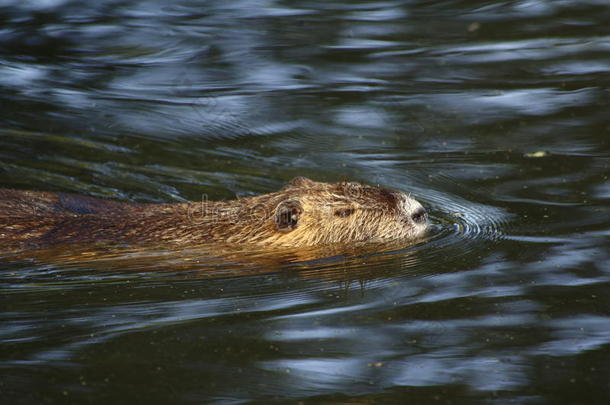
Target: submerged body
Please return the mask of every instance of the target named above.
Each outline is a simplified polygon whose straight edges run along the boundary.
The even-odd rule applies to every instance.
[[[144,204],[113,201],[62,193],[9,190],[0,190],[0,245],[5,249],[17,249],[74,244],[108,243],[133,246],[150,245],[170,245],[180,247],[207,246],[217,244],[253,245],[263,247],[295,247],[357,242],[376,242],[400,239],[415,239],[425,232],[427,225],[427,215],[421,204],[403,193],[355,183],[320,183],[299,176],[278,192],[226,201],[166,204]]]

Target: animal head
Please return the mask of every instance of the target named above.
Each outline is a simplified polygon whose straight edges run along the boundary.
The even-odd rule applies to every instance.
[[[255,198],[262,209],[258,211],[261,221],[258,228],[254,230],[256,242],[262,245],[275,246],[311,246],[338,243],[365,242],[376,242],[400,239],[414,239],[424,234],[427,227],[427,214],[421,204],[404,193],[352,182],[330,183],[317,182],[303,177],[297,177],[278,192]]]

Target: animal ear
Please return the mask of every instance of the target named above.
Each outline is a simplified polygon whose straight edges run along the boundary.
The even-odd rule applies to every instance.
[[[291,186],[302,187],[308,186],[312,186],[315,182],[306,177],[300,176],[292,179],[289,183]]]
[[[275,216],[275,222],[276,226],[279,231],[287,232],[292,230],[296,228],[298,224],[302,211],[303,211],[301,205],[298,201],[294,200],[285,200],[277,205]]]

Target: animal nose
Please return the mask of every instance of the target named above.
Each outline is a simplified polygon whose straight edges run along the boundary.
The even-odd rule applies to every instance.
[[[426,222],[427,218],[427,214],[426,210],[422,207],[420,207],[411,215],[411,219],[416,223],[418,224],[422,224]]]

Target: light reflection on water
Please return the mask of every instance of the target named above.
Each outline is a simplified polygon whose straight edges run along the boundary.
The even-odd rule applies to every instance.
[[[411,246],[356,247],[347,252],[282,252],[269,261],[256,252],[235,252],[232,260],[196,251],[106,251],[104,260],[61,260],[79,254],[76,250],[54,252],[47,259],[5,254],[1,259],[0,361],[3,397],[23,403],[145,400],[152,403],[228,403],[297,400],[315,403],[362,402],[471,403],[494,394],[496,402],[604,403],[608,396],[610,256],[608,97],[608,7],[600,1],[435,2],[403,1],[395,2],[181,1],[170,4],[156,0],[79,2],[69,1],[7,2],[0,7],[0,99],[3,119],[0,131],[0,186],[65,191],[146,203],[225,198],[273,191],[298,174],[327,181],[347,179],[383,185],[411,193],[430,210],[433,228],[427,238]]]

